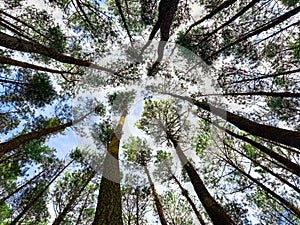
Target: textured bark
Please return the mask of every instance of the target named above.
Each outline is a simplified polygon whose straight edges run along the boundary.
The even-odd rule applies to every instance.
[[[252,135],[260,137],[276,142],[292,147],[300,149],[300,132],[279,128],[267,125],[260,124],[240,116],[222,109],[211,105],[208,103],[203,101],[199,101],[195,99],[174,94],[167,93],[170,95],[177,98],[189,101],[193,104],[202,109],[210,112],[215,115],[223,118],[240,129],[246,131]]]
[[[223,209],[210,194],[193,166],[188,160],[177,141],[173,136],[167,133],[167,137],[172,143],[180,160],[190,179],[196,193],[203,206],[211,219],[214,225],[231,225],[235,224],[233,220],[227,215]]]
[[[61,213],[58,216],[55,220],[52,225],[57,225],[61,224],[69,211],[71,210],[77,198],[80,197],[81,194],[84,190],[88,184],[95,175],[96,174],[95,172],[91,172],[91,173],[82,185],[82,187],[76,192],[74,194],[68,202]]]
[[[23,52],[34,53],[40,54],[51,58],[63,63],[66,63],[84,67],[88,67],[99,70],[108,72],[113,74],[117,74],[113,70],[94,64],[88,61],[83,60],[74,58],[73,57],[62,54],[53,49],[40,44],[29,41],[23,40],[19,38],[11,36],[2,32],[0,32],[0,46],[10,49],[19,51]]]
[[[73,163],[73,160],[72,160],[61,169],[52,179],[39,193],[32,198],[30,202],[26,205],[22,211],[10,224],[11,225],[17,225],[20,220],[27,212],[30,208],[34,206],[39,199],[49,188],[52,183],[60,176],[67,167]]]
[[[74,124],[83,120],[93,112],[91,112],[76,120],[63,124],[54,127],[46,128],[41,129],[37,131],[33,131],[29,133],[20,135],[15,137],[8,141],[1,143],[0,144],[0,157],[17,148],[23,144],[24,144],[35,139],[37,139],[49,135],[47,134],[52,134],[63,130],[68,127],[72,126]]]
[[[120,181],[119,156],[119,152],[120,140],[125,120],[127,113],[127,109],[125,109],[122,114],[116,129],[112,136],[110,143],[108,145],[106,157],[105,156],[103,167],[103,172],[101,180],[96,210],[95,216],[92,225],[123,225],[122,216],[121,193],[120,185]]]

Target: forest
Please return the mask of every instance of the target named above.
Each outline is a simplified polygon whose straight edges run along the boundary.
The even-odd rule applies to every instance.
[[[300,3],[296,0],[77,0],[0,0],[0,225],[153,225],[300,225]]]

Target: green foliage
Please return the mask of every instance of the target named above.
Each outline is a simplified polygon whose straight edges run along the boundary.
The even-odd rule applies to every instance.
[[[298,1],[300,0],[280,0],[283,4],[289,7],[297,6],[295,5],[300,2]]]
[[[276,56],[277,52],[279,46],[277,44],[273,43],[269,43],[264,47],[263,51],[263,55],[264,53],[265,57],[270,58],[272,58]]]
[[[2,225],[6,224],[6,222],[9,218],[10,220],[11,211],[10,207],[4,202],[1,202],[0,205],[0,225]]]
[[[39,107],[45,106],[43,105],[48,104],[56,97],[56,93],[53,86],[52,85],[50,79],[48,75],[44,73],[35,73],[28,81],[27,88],[23,89],[22,93],[27,101],[34,105],[36,105]]]

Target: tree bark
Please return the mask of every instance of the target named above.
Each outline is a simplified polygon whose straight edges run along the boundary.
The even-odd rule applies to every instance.
[[[196,193],[203,206],[211,219],[214,225],[231,225],[235,224],[233,220],[227,215],[223,209],[210,194],[205,186],[203,182],[197,173],[195,169],[189,161],[183,152],[177,140],[171,135],[167,133],[167,137],[172,143],[180,160],[190,179]]]
[[[8,141],[1,143],[0,144],[0,157],[17,148],[23,144],[24,144],[35,139],[37,139],[49,135],[47,134],[52,134],[65,129],[66,128],[71,126],[74,124],[79,122],[83,120],[88,116],[94,112],[90,112],[78,119],[53,127],[47,128],[43,128],[37,131],[33,131],[29,133],[20,135],[15,137]]]
[[[122,131],[127,113],[127,105],[123,112],[119,121],[116,129],[112,136],[107,148],[107,153],[103,165],[103,172],[101,180],[96,210],[95,216],[92,225],[123,225],[122,216],[121,192],[120,185],[119,153],[120,140],[122,133]]]
[[[52,69],[40,66],[39,66],[25,62],[20,61],[3,56],[0,56],[0,64],[6,64],[14,66],[18,66],[19,67],[32,69],[34,70],[47,72],[61,74],[77,74],[71,72],[63,71]]]
[[[51,58],[63,63],[66,63],[84,67],[88,67],[99,70],[108,72],[117,75],[117,73],[116,72],[112,70],[92,63],[88,61],[83,60],[74,58],[73,57],[62,54],[50,48],[43,45],[28,41],[15,37],[9,35],[2,32],[0,32],[0,46],[10,49],[23,52],[34,53],[40,54]]]
[[[267,125],[260,124],[240,116],[227,111],[217,107],[213,106],[206,102],[197,100],[189,97],[184,97],[179,95],[173,94],[168,93],[168,95],[184,100],[186,100],[190,102],[196,106],[206,111],[208,111],[217,116],[221,117],[227,121],[234,125],[240,129],[246,131],[252,135],[260,137],[276,142],[292,147],[300,149],[300,132],[279,128]]]

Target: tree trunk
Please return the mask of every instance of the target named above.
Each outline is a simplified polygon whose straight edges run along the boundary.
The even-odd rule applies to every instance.
[[[163,207],[160,200],[158,195],[154,184],[150,175],[149,171],[147,167],[147,165],[143,165],[144,167],[145,172],[147,176],[148,180],[150,184],[151,189],[154,202],[158,213],[161,225],[167,225],[167,222],[165,216],[164,217]]]
[[[47,134],[52,134],[65,129],[66,128],[71,126],[83,120],[88,116],[94,112],[90,112],[85,115],[77,119],[70,122],[53,127],[47,128],[43,128],[37,131],[33,131],[29,133],[20,135],[15,137],[8,141],[1,143],[0,144],[0,157],[15,149],[16,149],[23,144],[24,144],[35,139],[39,139],[40,138],[49,135]]]
[[[44,67],[40,66],[39,66],[25,62],[20,61],[3,56],[0,56],[0,64],[6,64],[14,66],[18,66],[19,67],[32,69],[34,70],[47,72],[61,74],[75,74],[77,73],[72,73],[70,72],[57,70]]]
[[[227,159],[226,162],[250,180],[255,183],[261,188],[268,194],[269,194],[276,199],[287,208],[293,212],[299,219],[300,217],[300,210],[294,205],[288,201],[284,199],[284,198],[277,194],[273,191],[261,183],[256,179],[251,176],[247,173],[241,169],[236,165],[229,159]]]
[[[73,58],[73,57],[62,54],[53,49],[40,44],[29,41],[23,40],[19,38],[8,35],[2,32],[0,32],[0,46],[10,49],[19,51],[23,52],[34,53],[40,54],[51,58],[63,63],[66,63],[84,67],[88,67],[99,70],[108,72],[114,74],[115,74],[115,71],[92,63],[84,60]]]
[[[199,44],[203,42],[206,41],[213,35],[223,28],[227,26],[235,20],[241,16],[247,11],[252,8],[255,4],[259,2],[261,0],[252,0],[251,2],[242,9],[235,15],[227,21],[217,28],[209,33],[205,35],[206,36],[197,43]]]
[[[276,177],[276,178],[290,187],[300,194],[300,189],[296,187],[296,186],[292,184],[288,181],[277,174],[268,168],[264,166],[256,160],[248,156],[235,148],[234,148],[226,143],[224,143],[225,145],[234,151],[238,153],[244,157],[248,159],[254,163],[254,165],[257,165],[267,172],[271,174],[272,176]]]
[[[112,136],[110,143],[108,144],[106,157],[105,157],[103,165],[103,172],[101,180],[96,210],[95,216],[92,225],[103,225],[101,224],[110,225],[123,225],[122,216],[121,192],[120,185],[119,153],[120,139],[121,139],[122,131],[127,113],[127,105],[122,114],[116,129]]]
[[[279,154],[268,148],[250,139],[245,136],[239,135],[227,129],[224,131],[234,137],[244,141],[250,144],[263,152],[272,158],[276,160],[286,167],[283,168],[286,168],[293,173],[299,176],[300,176],[300,166],[293,162],[287,159]]]
[[[224,9],[235,3],[238,0],[228,0],[226,1],[221,4],[210,13],[199,20],[195,22],[191,25],[189,27],[185,33],[183,37],[187,37],[185,36],[190,32],[192,28],[207,20],[211,18],[218,13]]]
[[[39,199],[44,193],[45,192],[49,189],[50,185],[58,178],[67,167],[73,163],[73,160],[72,160],[61,169],[52,179],[39,193],[32,198],[30,202],[26,205],[22,211],[10,224],[11,225],[17,225],[18,221],[25,215],[30,208],[34,206]]]
[[[247,33],[238,39],[232,42],[218,50],[209,56],[208,58],[210,58],[217,55],[227,49],[249,38],[259,34],[281,23],[300,12],[300,6],[299,6],[295,8],[278,17],[277,18],[272,20],[268,23],[254,30]]]
[[[81,194],[84,190],[91,180],[95,175],[96,173],[93,171],[88,177],[82,185],[82,186],[72,197],[64,208],[63,210],[58,216],[55,220],[52,225],[59,225],[64,219],[67,214],[72,208],[76,200]]]
[[[30,184],[38,177],[43,173],[46,171],[43,170],[29,180],[20,186],[15,190],[6,196],[0,199],[0,204],[4,202],[18,192],[26,186]]]
[[[196,193],[203,206],[211,219],[214,225],[231,225],[235,224],[233,220],[227,215],[223,209],[210,194],[205,186],[203,182],[192,165],[188,160],[177,141],[173,136],[167,133],[167,137],[172,143],[180,160],[190,179]]]
[[[80,223],[81,218],[84,210],[86,206],[89,196],[89,193],[88,193],[82,206],[79,213],[76,223],[76,225],[79,225]]]
[[[279,128],[267,125],[260,124],[235,114],[229,112],[220,108],[213,106],[208,103],[203,101],[201,102],[195,99],[188,97],[183,97],[179,95],[167,93],[174,97],[188,101],[200,108],[204,110],[208,111],[217,116],[221,117],[227,121],[234,125],[240,129],[246,131],[252,135],[260,137],[292,147],[300,149],[300,132]]]
[[[189,195],[188,190],[185,189],[181,184],[174,174],[170,173],[172,174],[172,178],[178,185],[181,191],[183,196],[185,197],[192,208],[197,218],[201,225],[205,225],[205,223],[201,215],[196,206],[192,200]]]
[[[293,70],[281,72],[276,73],[272,74],[267,74],[259,77],[253,78],[244,79],[232,82],[232,84],[237,83],[247,82],[250,81],[259,80],[272,77],[272,78],[275,77],[286,75],[292,75],[292,74],[300,72],[300,69],[296,69],[294,70]]]

